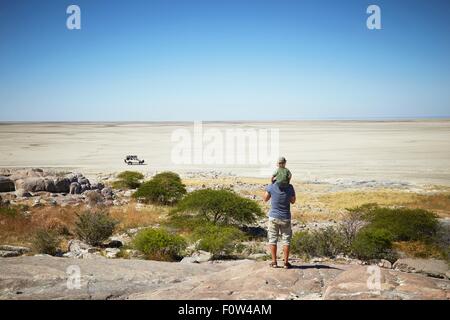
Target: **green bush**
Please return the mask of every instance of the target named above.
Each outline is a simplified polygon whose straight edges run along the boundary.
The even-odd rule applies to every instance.
[[[431,240],[436,234],[439,224],[436,214],[425,210],[419,209],[393,208],[386,208],[374,206],[364,208],[365,219],[368,223],[368,227],[376,229],[383,229],[389,232],[392,237],[392,241],[400,241]]]
[[[151,180],[143,183],[133,195],[134,198],[141,199],[147,202],[166,205],[174,204],[180,200],[186,192],[185,186],[182,182],[178,174],[171,172],[164,172],[154,176]]]
[[[186,247],[186,242],[183,237],[169,233],[167,230],[161,228],[155,229],[151,228],[140,231],[136,236],[133,242],[134,247],[146,255],[148,259],[154,260],[169,261],[178,260],[182,252]]]
[[[222,190],[202,189],[190,193],[180,201],[176,208],[172,212],[172,214],[181,214],[193,218],[217,224],[243,224],[254,223],[258,217],[262,217],[264,214],[259,205],[255,201],[242,197],[231,191],[227,190]]]
[[[134,189],[138,188],[141,184],[139,180],[142,180],[144,177],[142,173],[134,171],[126,171],[122,172],[117,176],[118,180],[117,180],[112,183],[112,187],[116,189]]]
[[[244,233],[236,227],[230,226],[220,226],[208,223],[200,226],[194,230],[193,235],[193,239],[198,241],[197,249],[203,250],[212,253],[215,257],[227,255],[231,254],[236,244],[244,239]]]
[[[60,240],[57,233],[49,230],[44,229],[40,229],[35,233],[33,241],[33,247],[36,252],[44,254],[55,255],[58,251],[58,247],[60,243]]]
[[[294,234],[291,243],[291,250],[292,252],[308,258],[313,257],[326,257],[333,258],[338,254],[346,252],[345,241],[344,236],[339,231],[332,227],[326,227],[328,228],[311,231],[298,232]]]
[[[380,259],[385,259],[393,262],[397,259],[392,248],[392,242],[393,238],[392,233],[385,229],[381,229],[369,227],[365,227],[357,234],[355,239],[352,244],[352,254],[358,258],[363,260]]]
[[[107,213],[103,212],[96,212],[86,211],[81,214],[77,215],[78,220],[74,223],[76,227],[75,232],[80,239],[86,242],[91,245],[98,245],[107,239],[112,235],[117,224],[117,221],[113,220]]]

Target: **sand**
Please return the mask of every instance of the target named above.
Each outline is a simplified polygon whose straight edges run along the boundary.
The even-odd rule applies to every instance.
[[[358,181],[362,180],[395,181],[417,184],[427,184],[450,185],[450,120],[431,120],[427,121],[322,121],[203,123],[203,131],[213,128],[224,134],[226,130],[239,128],[257,130],[270,128],[279,130],[279,153],[288,158],[288,166],[297,181],[329,181],[343,180]],[[261,171],[262,163],[252,164],[177,164],[173,162],[172,152],[176,143],[170,140],[175,129],[183,129],[193,131],[193,123],[0,123],[0,167],[30,167],[75,169],[87,174],[111,173],[131,168],[122,161],[126,154],[135,154],[146,160],[147,166],[133,166],[132,169],[147,172],[174,170],[181,173],[198,170],[213,170],[245,176],[258,177],[267,173]],[[275,166],[269,166],[270,171]]]

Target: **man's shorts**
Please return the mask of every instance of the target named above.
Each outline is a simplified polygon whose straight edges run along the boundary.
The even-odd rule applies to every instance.
[[[280,233],[282,242],[283,245],[290,245],[292,235],[291,224],[291,219],[280,219],[269,217],[268,228],[268,240],[269,244],[277,245],[278,236]]]

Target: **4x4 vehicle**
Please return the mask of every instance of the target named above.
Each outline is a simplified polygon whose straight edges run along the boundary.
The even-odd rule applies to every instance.
[[[127,155],[124,160],[124,162],[128,164],[128,165],[132,165],[137,164],[135,165],[140,165],[144,164],[144,160],[140,160],[136,155]]]

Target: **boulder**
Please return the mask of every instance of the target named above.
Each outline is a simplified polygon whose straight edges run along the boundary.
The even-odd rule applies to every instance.
[[[105,251],[105,256],[108,258],[116,258],[120,251],[120,249],[118,248],[107,248]]]
[[[99,253],[99,249],[91,246],[79,240],[73,239],[75,240],[70,240],[68,243],[68,252],[63,255],[65,257],[73,258],[84,259],[92,258],[92,255],[95,254],[97,255]]]
[[[56,190],[56,187],[53,179],[47,178],[45,179],[44,180],[44,189],[45,187],[44,191],[52,193],[58,192]]]
[[[57,177],[54,182],[56,191],[58,193],[69,193],[70,189],[71,181],[69,178],[65,177]]]
[[[69,193],[72,194],[80,194],[81,192],[81,185],[77,182],[73,182],[70,184]]]
[[[101,190],[102,195],[106,198],[106,199],[111,200],[113,196],[113,192],[111,188],[107,187],[106,187]]]
[[[207,262],[211,260],[212,260],[213,255],[209,252],[203,251],[204,250],[199,250],[195,252],[190,256],[189,257],[185,257],[179,262],[184,263],[198,263]]]
[[[0,245],[0,257],[14,257],[22,255],[25,253],[29,252],[30,250],[29,248],[20,246],[4,245]]]
[[[383,259],[382,259],[378,262],[378,266],[384,268],[391,269],[392,267],[392,263],[387,260]]]
[[[44,178],[36,177],[30,177],[26,178],[17,180],[16,181],[15,185],[16,189],[22,189],[25,191],[29,192],[33,192],[46,191],[46,182]]]
[[[91,184],[91,190],[101,190],[105,187],[103,183],[95,183]]]
[[[30,248],[21,246],[5,245],[0,245],[0,250],[11,251],[16,251],[21,253],[22,254],[26,253],[31,251]]]
[[[17,189],[15,193],[17,197],[31,197],[32,195],[31,193],[22,189]]]
[[[1,176],[0,177],[0,192],[8,192],[15,191],[15,186],[14,181],[7,177]]]
[[[442,278],[448,278],[446,274],[449,272],[449,266],[445,260],[429,259],[407,258],[402,258],[404,259],[399,259],[394,263],[393,268],[400,271],[411,273],[419,273],[424,274],[431,277]]]

